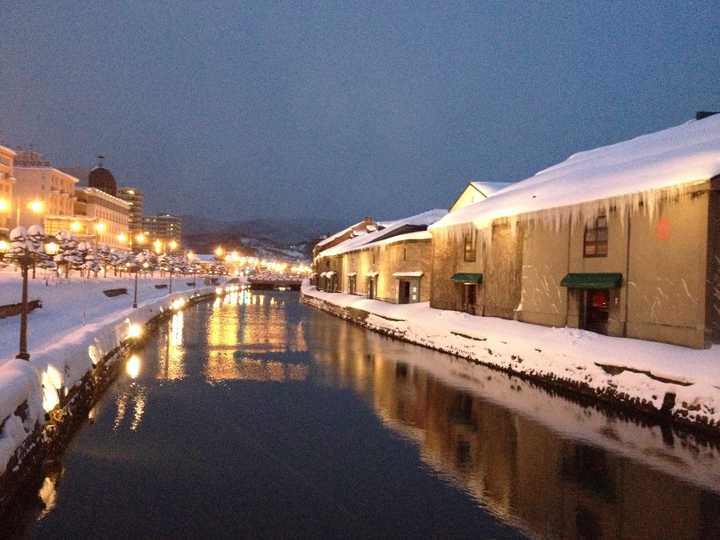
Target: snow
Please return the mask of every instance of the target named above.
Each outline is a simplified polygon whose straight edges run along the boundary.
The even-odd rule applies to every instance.
[[[554,377],[584,383],[596,390],[609,390],[645,400],[659,410],[668,391],[676,394],[675,412],[684,408],[690,422],[701,415],[720,423],[720,347],[700,350],[627,338],[609,337],[578,329],[545,327],[506,319],[483,317],[453,311],[433,309],[428,303],[394,304],[341,293],[325,293],[304,283],[301,291],[306,297],[315,298],[343,308],[348,307],[369,313],[366,323],[370,328],[385,330],[401,336],[406,340],[519,373]],[[622,371],[614,375],[607,373],[600,365],[617,367]]]
[[[476,189],[484,196],[489,197],[513,184],[509,182],[493,182],[473,181],[469,183]]]
[[[354,229],[361,226],[364,223],[361,221],[350,226],[322,240],[316,244],[317,247],[321,247],[328,244],[333,241],[342,236],[349,233]],[[375,231],[377,228],[374,224],[366,226],[367,231]]]
[[[511,185],[484,200],[458,210],[431,226],[431,230],[456,225],[471,223],[482,229],[488,227],[494,219],[600,201],[609,200],[608,204],[625,204],[629,195],[640,194],[647,201],[654,202],[656,191],[707,180],[720,173],[720,114],[699,121],[693,120],[681,125],[612,145],[574,154],[565,161],[541,171],[529,178]],[[637,196],[628,201],[636,204],[640,202]]]
[[[30,362],[15,359],[19,337],[19,316],[0,319],[0,426],[0,473],[4,470],[10,457],[34,428],[36,422],[44,423],[44,413],[58,403],[60,392],[66,392],[78,383],[94,364],[162,310],[170,309],[176,299],[213,291],[210,287],[193,288],[187,285],[188,279],[176,275],[173,280],[173,293],[168,295],[168,289],[156,289],[155,284],[168,282],[168,278],[140,278],[138,285],[138,309],[132,309],[133,277],[59,280],[38,269],[36,280],[29,279],[29,298],[42,300],[42,307],[28,314],[28,339]],[[21,282],[19,273],[7,269],[0,271],[0,305],[20,302]],[[128,288],[128,294],[106,298],[102,290],[120,287]],[[14,413],[26,400],[28,404],[28,418],[23,421]]]
[[[426,231],[415,231],[412,233],[397,234],[406,226],[428,226],[436,222],[448,213],[446,209],[434,209],[412,216],[392,222],[387,222],[385,228],[346,240],[336,245],[321,252],[318,256],[322,257],[338,255],[380,244],[384,241],[398,241],[399,236],[406,236],[418,232],[425,233],[425,235],[411,239],[425,239],[429,233]],[[404,238],[407,240],[412,238]]]

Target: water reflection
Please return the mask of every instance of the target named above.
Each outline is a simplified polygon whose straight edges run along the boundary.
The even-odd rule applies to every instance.
[[[251,355],[291,352],[307,352],[307,347],[301,322],[291,323],[287,310],[286,298],[259,292],[258,294],[246,289],[215,300],[207,323],[207,343],[208,355],[205,371],[206,380],[213,383],[232,380],[251,380],[280,382],[290,380],[304,380],[307,376],[307,367],[299,364],[294,365],[255,357]],[[244,310],[243,306],[253,306]]]
[[[139,535],[211,537],[287,536],[321,536],[348,530],[356,536],[388,537],[395,530],[417,537],[514,537],[518,531],[500,526],[486,511],[537,538],[720,538],[720,456],[717,450],[658,427],[643,427],[551,395],[522,381],[452,357],[385,338],[325,314],[297,305],[296,296],[242,291],[175,313],[151,340],[141,358],[127,364],[118,382],[89,416],[95,419],[66,460],[66,472],[48,473],[38,489],[30,519],[46,516],[35,530],[72,538],[91,525],[98,537],[123,536],[125,524],[132,522]],[[171,515],[194,516],[187,520],[166,519]],[[124,479],[108,487],[110,478]]]
[[[325,382],[355,390],[368,401],[386,426],[417,444],[423,460],[441,477],[464,490],[499,516],[540,538],[720,538],[720,457],[716,448],[701,446],[689,439],[671,438],[659,428],[645,428],[550,395],[524,382],[445,355],[416,354],[416,349],[348,325],[331,328],[320,319],[307,325],[312,352]]]
[[[163,334],[164,347],[161,349],[158,361],[157,378],[165,380],[177,380],[185,377],[184,356],[185,358],[184,337],[184,313],[181,311],[174,313],[168,322],[166,330]]]

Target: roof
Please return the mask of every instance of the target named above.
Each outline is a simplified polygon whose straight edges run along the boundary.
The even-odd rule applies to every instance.
[[[347,227],[344,229],[322,240],[316,244],[316,247],[321,247],[346,234],[350,232],[357,227],[361,226],[366,221],[364,220]]]
[[[697,121],[693,120],[681,125],[612,145],[574,154],[565,161],[539,172],[529,178],[511,185],[484,200],[460,209],[434,224],[431,229],[473,222],[479,228],[487,227],[497,218],[559,208],[608,199],[620,199],[627,195],[644,193],[710,179],[720,173],[720,114]]]
[[[320,256],[333,256],[368,247],[371,245],[379,245],[383,241],[394,237],[396,242],[400,235],[408,235],[417,232],[421,232],[447,214],[447,210],[443,209],[435,209],[402,219],[390,222],[385,222],[386,227],[382,229],[349,239],[337,245],[320,252]]]
[[[469,185],[476,189],[479,192],[487,198],[499,191],[511,185],[511,182],[491,182],[471,181]]]

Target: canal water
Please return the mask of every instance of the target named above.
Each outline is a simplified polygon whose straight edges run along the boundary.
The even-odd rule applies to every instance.
[[[8,536],[39,538],[321,538],[610,538],[659,539],[720,539],[720,456],[717,449],[659,427],[645,426],[551,395],[529,383],[446,355],[387,338],[300,304],[297,294],[245,291],[174,314],[140,354],[128,360],[122,375],[93,410],[61,460],[48,470],[39,490],[22,510]]]

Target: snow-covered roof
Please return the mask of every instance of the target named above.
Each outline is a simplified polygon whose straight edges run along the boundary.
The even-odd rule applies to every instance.
[[[487,198],[493,195],[497,192],[511,185],[511,182],[493,182],[471,181],[470,184],[471,185],[484,196]]]
[[[611,145],[575,154],[562,162],[539,172],[527,179],[510,185],[486,199],[455,211],[433,225],[431,229],[472,222],[480,228],[486,227],[496,218],[563,207],[657,190],[712,178],[720,173],[720,114],[700,120],[693,120],[681,125]]]
[[[344,229],[322,240],[316,244],[316,247],[321,247],[344,235],[353,231],[357,227],[359,227],[364,224],[364,220],[347,227]],[[376,227],[373,225],[368,226],[368,230],[372,230]]]
[[[330,256],[337,255],[364,248],[370,245],[378,245],[381,241],[390,239],[391,237],[398,241],[396,238],[403,234],[403,230],[415,227],[426,227],[437,221],[447,214],[447,210],[443,209],[434,209],[423,213],[398,220],[389,222],[385,222],[386,226],[385,228],[360,236],[348,239],[341,243],[325,250],[320,253],[320,256]],[[411,231],[414,232],[425,232],[423,231]]]

